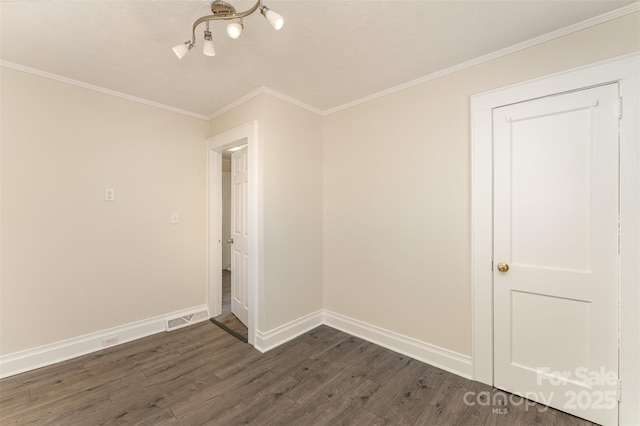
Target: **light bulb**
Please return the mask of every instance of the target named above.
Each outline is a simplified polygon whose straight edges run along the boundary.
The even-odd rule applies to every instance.
[[[207,30],[204,34],[203,54],[207,56],[215,56],[215,48],[213,43],[212,38],[211,32]]]
[[[227,26],[227,33],[229,37],[233,39],[237,39],[241,34],[243,30],[243,24],[241,23],[232,23]]]
[[[182,43],[172,48],[173,51],[179,59],[182,59],[193,47],[193,43],[192,45],[191,41],[186,41],[188,42]]]
[[[263,5],[261,12],[270,23],[275,30],[280,30],[283,26],[284,22],[284,18],[282,16]]]

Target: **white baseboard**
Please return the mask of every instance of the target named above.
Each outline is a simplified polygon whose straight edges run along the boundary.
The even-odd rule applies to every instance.
[[[337,313],[325,310],[320,310],[283,325],[267,332],[257,331],[254,347],[262,352],[266,352],[318,326],[323,324],[361,338],[386,348],[466,378],[472,379],[472,366],[471,357],[411,338]]]
[[[166,321],[169,319],[205,310],[208,312],[208,308],[204,305],[190,308],[100,331],[58,342],[6,355],[0,357],[0,378],[8,377],[14,375],[101,350],[105,348],[142,338],[166,330]],[[110,339],[109,344],[103,344],[103,339]],[[208,317],[198,321],[200,322],[208,320]]]
[[[321,310],[304,316],[267,332],[256,331],[256,335],[254,343],[255,348],[264,353],[317,327],[323,324],[323,311]]]
[[[254,346],[258,350],[264,353],[293,339],[323,324],[361,338],[389,349],[466,378],[472,378],[472,368],[471,357],[442,348],[327,310],[319,310],[266,332],[257,331]],[[203,305],[116,327],[0,357],[0,378],[6,377],[42,367],[100,350],[108,347],[127,342],[165,331],[166,320],[208,309]],[[117,343],[103,345],[103,339],[109,339],[117,336]]]
[[[331,327],[361,338],[386,348],[434,366],[468,379],[472,379],[472,366],[471,357],[433,345],[405,336],[396,333],[337,313],[324,310],[324,324]]]

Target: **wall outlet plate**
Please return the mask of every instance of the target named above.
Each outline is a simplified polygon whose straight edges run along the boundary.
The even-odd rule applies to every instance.
[[[111,336],[103,338],[102,341],[102,346],[105,347],[116,345],[118,343],[119,339],[118,335],[114,335],[116,336]]]
[[[104,195],[105,202],[106,201],[115,201],[115,189],[113,188],[105,188]]]

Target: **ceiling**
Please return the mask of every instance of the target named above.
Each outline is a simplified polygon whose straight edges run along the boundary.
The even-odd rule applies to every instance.
[[[211,23],[217,56],[208,58],[201,53],[203,24],[196,31],[196,47],[180,61],[172,51],[173,46],[190,38],[192,24],[199,17],[210,13],[210,1],[154,0],[1,0],[1,60],[54,74],[206,116],[210,115],[260,87],[265,86],[320,110],[325,111],[401,84],[625,6],[635,1],[599,0],[537,1],[519,0],[504,1],[362,0],[264,0],[264,4],[286,17],[282,31],[275,31],[258,12],[244,19],[245,29],[240,39],[232,40],[225,33],[226,22]],[[228,0],[239,10],[248,9],[254,3],[249,0]]]

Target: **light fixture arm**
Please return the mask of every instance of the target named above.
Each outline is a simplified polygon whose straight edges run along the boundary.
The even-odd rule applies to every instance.
[[[191,44],[195,45],[196,36],[195,33],[196,29],[201,23],[216,20],[227,20],[240,19],[245,17],[253,13],[257,10],[262,8],[262,0],[258,0],[253,6],[245,11],[236,13],[234,9],[232,13],[227,14],[223,13],[219,14],[215,14],[204,16],[196,20],[193,25],[192,31],[192,35]]]
[[[201,17],[194,22],[192,28],[192,38],[171,48],[180,60],[191,50],[195,47],[196,41],[196,29],[202,22],[206,23],[206,29],[204,33],[203,55],[214,56],[215,52],[211,31],[209,29],[209,22],[219,20],[237,20],[240,22],[234,22],[227,25],[227,34],[232,39],[237,39],[242,33],[244,28],[243,19],[258,10],[272,26],[277,31],[281,29],[284,22],[284,18],[274,11],[263,5],[263,0],[256,0],[255,4],[250,8],[241,12],[237,12],[234,6],[223,0],[214,0],[211,4],[211,10],[212,14]]]

